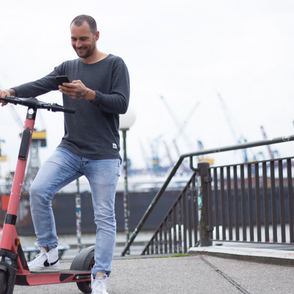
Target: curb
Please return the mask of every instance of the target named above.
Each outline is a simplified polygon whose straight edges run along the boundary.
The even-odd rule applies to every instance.
[[[189,249],[188,254],[195,255],[207,255],[225,258],[229,258],[241,260],[252,261],[263,263],[268,263],[277,265],[281,265],[294,266],[294,251],[276,250],[269,249],[251,248],[241,248],[221,246],[210,246],[208,247],[193,247]]]

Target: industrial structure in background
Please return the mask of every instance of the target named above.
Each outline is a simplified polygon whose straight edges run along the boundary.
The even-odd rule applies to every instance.
[[[180,121],[173,110],[167,102],[165,98],[161,95],[160,97],[172,119],[175,124],[177,131],[172,141],[174,147],[176,152],[177,158],[179,158],[182,154],[178,146],[178,141],[181,137],[185,140],[185,145],[189,147],[189,152],[190,152],[196,149],[195,148],[193,142],[191,141],[191,137],[189,137],[186,133],[185,129],[189,121],[193,116],[200,103],[198,100],[190,112],[185,121]],[[172,159],[170,151],[166,142],[164,140],[164,143],[166,150],[167,155],[169,159],[170,164],[171,168],[175,163],[176,161]],[[187,162],[183,162],[181,166],[182,170],[186,172],[190,171],[190,169],[186,163]],[[197,159],[200,161],[207,161],[211,164],[213,164],[214,160],[210,158],[206,158],[202,157]],[[203,150],[203,145],[201,141],[195,139],[195,143],[197,142],[198,145],[199,150]],[[153,152],[157,157],[158,159],[158,154],[155,153],[157,152]],[[200,142],[201,144],[198,143]]]
[[[152,162],[152,166],[150,169],[150,164],[145,165],[149,167],[146,169],[154,175],[161,175],[170,169],[174,165],[176,161],[173,159],[170,146],[174,148],[177,158],[179,158],[182,154],[178,144],[179,139],[183,139],[189,151],[199,150],[205,150],[201,140],[195,140],[195,144],[197,141],[197,149],[190,136],[187,135],[185,129],[189,121],[193,116],[200,103],[201,102],[197,102],[185,119],[185,121],[181,121],[173,110],[170,105],[164,97],[160,95],[161,100],[166,108],[176,127],[176,133],[172,140],[172,144],[170,145],[164,140],[163,135],[160,135],[152,141],[151,146],[152,156],[152,160],[148,160],[146,157],[146,152],[142,150],[146,161]],[[243,136],[242,132],[238,127],[231,114],[223,98],[219,92],[216,92],[224,115],[230,131],[235,143],[239,144],[243,144],[247,143],[247,139]],[[255,155],[251,149],[250,159],[246,148],[239,151],[242,153],[242,162],[246,163],[258,160],[259,157],[265,158],[265,157],[262,151]],[[272,150],[270,146],[267,146],[270,158],[272,159],[280,157],[278,150]],[[197,157],[198,161],[206,161],[213,165],[214,163],[214,159],[203,156]],[[160,144],[163,144],[165,149],[165,155],[159,157],[159,150]],[[181,167],[183,172],[190,170],[188,166],[184,161]],[[262,134],[264,139],[267,139],[264,129],[261,125]],[[166,157],[168,160],[168,165],[163,166],[162,162]]]
[[[221,106],[225,115],[227,122],[231,130],[232,136],[236,143],[240,144],[247,143],[247,141],[242,134],[239,136],[236,134],[232,121],[231,115],[222,97],[218,91],[217,94],[217,95],[221,103]],[[249,161],[247,153],[247,149],[242,149],[243,157],[243,162],[245,163]],[[254,159],[255,161],[255,158]]]
[[[272,150],[270,145],[267,146],[267,148],[270,156],[270,160],[271,159],[279,158],[280,156],[280,155],[278,151],[279,150],[274,150],[274,151]],[[267,137],[265,130],[263,126],[261,126],[260,128],[264,139],[265,139],[266,141]]]
[[[222,108],[226,117],[226,119],[231,130],[231,132],[234,138],[236,143],[238,143],[242,144],[247,143],[247,141],[242,134],[238,137],[235,131],[231,118],[231,116],[227,107],[221,95],[217,92],[218,97],[221,103]],[[244,163],[252,161],[255,161],[261,158],[262,159],[266,159],[266,156],[262,153],[264,152],[258,152],[258,154],[253,154],[252,152],[252,159],[250,160],[247,155],[247,151],[248,150],[245,149],[241,150],[243,154],[243,161]],[[267,145],[270,160],[271,159],[275,159],[280,157],[278,150],[272,150],[270,145]],[[265,130],[263,126],[259,126],[264,140],[268,139]]]
[[[2,154],[2,143],[5,143],[5,140],[1,139],[0,140],[0,160],[1,162],[6,161],[7,161],[7,156]]]
[[[0,165],[2,161],[3,162],[6,162],[7,160],[7,156],[2,154],[2,143],[5,143],[5,140],[1,139],[0,140]],[[0,167],[0,178],[1,176],[1,165]]]

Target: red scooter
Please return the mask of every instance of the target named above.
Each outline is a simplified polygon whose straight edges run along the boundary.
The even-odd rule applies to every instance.
[[[21,285],[26,286],[76,282],[79,289],[84,293],[91,293],[91,269],[94,264],[94,246],[89,247],[81,251],[74,259],[69,270],[62,270],[58,273],[46,272],[30,272],[16,229],[17,214],[25,172],[36,116],[38,109],[46,109],[53,112],[62,111],[60,112],[75,113],[75,109],[69,109],[55,103],[52,104],[40,101],[35,98],[5,97],[0,100],[17,105],[22,105],[27,107],[27,113],[19,151],[16,169],[15,173],[6,216],[4,224],[0,246],[0,294],[12,294],[14,289],[14,285]]]

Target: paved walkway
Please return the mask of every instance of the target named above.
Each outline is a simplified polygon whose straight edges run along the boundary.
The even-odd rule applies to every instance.
[[[181,257],[172,257],[122,258],[116,257],[113,262],[113,270],[108,282],[108,289],[110,294],[196,294],[201,294],[206,293],[210,294],[251,293],[249,294],[278,293],[286,294],[294,293],[293,267],[284,265],[286,259],[292,259],[291,251],[254,248],[247,248],[225,247],[214,246],[205,248],[191,249],[192,255]],[[60,293],[69,294],[77,294],[81,293],[73,282],[69,284],[51,285],[27,287],[25,286],[15,286],[14,294],[37,294],[41,293],[52,294]],[[67,262],[63,262],[61,267],[68,268],[71,264]],[[240,260],[246,256],[250,259],[250,254],[254,258],[250,261]],[[276,264],[266,263],[264,262],[271,262],[271,258],[275,258]],[[212,256],[209,254],[214,254],[216,250],[219,256]]]

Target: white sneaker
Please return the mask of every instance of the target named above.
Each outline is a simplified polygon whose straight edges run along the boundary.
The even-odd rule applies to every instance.
[[[28,263],[29,270],[32,272],[43,272],[41,271],[48,272],[58,272],[60,269],[60,267],[58,255],[58,250],[57,248],[51,249],[48,253],[44,247],[40,247],[40,252],[35,258],[35,259],[29,262]]]
[[[104,274],[99,272],[99,273],[96,274],[95,279],[92,274],[91,277],[91,282],[92,294],[109,294],[106,289],[106,284],[107,276]]]

